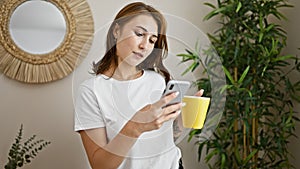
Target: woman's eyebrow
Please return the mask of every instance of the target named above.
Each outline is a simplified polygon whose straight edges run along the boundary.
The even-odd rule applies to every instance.
[[[145,28],[141,26],[136,26],[136,27],[141,29],[145,31],[146,32],[147,32],[149,31]],[[154,34],[152,35],[157,38],[158,36]]]

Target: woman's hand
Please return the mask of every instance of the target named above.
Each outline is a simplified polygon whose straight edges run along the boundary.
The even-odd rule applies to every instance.
[[[174,119],[179,115],[179,111],[182,107],[182,103],[175,104],[167,106],[165,106],[179,94],[176,92],[163,97],[155,103],[147,105],[137,112],[130,121],[130,122],[134,124],[134,128],[137,129],[138,133],[141,134],[144,132],[150,131],[158,129],[162,126],[164,122]]]
[[[203,89],[199,90],[199,91],[195,93],[195,96],[197,96],[201,97],[203,94],[204,90]]]
[[[181,116],[179,116],[174,120],[173,127],[173,133],[174,141],[176,141],[181,135],[184,129],[182,122],[182,120]],[[193,95],[200,97],[203,95],[204,91],[202,88],[201,90],[200,90]]]

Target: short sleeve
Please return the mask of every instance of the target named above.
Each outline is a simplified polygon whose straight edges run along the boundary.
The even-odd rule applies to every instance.
[[[83,85],[81,85],[78,90],[78,94],[75,101],[75,117],[74,115],[75,121],[75,125],[74,130],[77,131],[91,129],[95,128],[104,127],[105,125],[101,111],[98,104],[96,96],[92,89],[87,86]]]

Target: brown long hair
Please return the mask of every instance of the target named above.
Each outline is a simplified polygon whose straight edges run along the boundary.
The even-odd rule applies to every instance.
[[[167,83],[170,79],[170,74],[163,64],[162,60],[167,56],[168,52],[168,47],[166,35],[166,21],[163,15],[158,11],[152,7],[141,2],[135,2],[130,4],[129,4],[119,11],[111,25],[107,34],[106,47],[106,52],[103,58],[98,62],[93,64],[93,70],[96,75],[103,73],[111,68],[111,65],[118,65],[118,59],[116,53],[116,44],[113,32],[115,25],[117,24],[121,27],[127,22],[136,16],[143,14],[152,16],[155,20],[158,26],[158,37],[156,42],[154,46],[154,49],[150,55],[141,63],[136,67],[139,69],[152,70],[157,72],[161,74],[165,77]]]

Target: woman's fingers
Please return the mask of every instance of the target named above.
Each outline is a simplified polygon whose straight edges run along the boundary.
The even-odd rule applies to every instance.
[[[171,120],[172,119],[176,119],[176,117],[180,114],[180,110],[177,110],[177,111],[170,113],[169,114],[165,116],[164,120],[165,122]]]
[[[163,112],[162,115],[167,115],[176,111],[180,110],[184,103],[178,103],[176,104],[170,105],[163,108]]]
[[[178,96],[179,92],[176,92],[172,93],[168,95],[161,98],[161,99],[152,105],[156,106],[157,108],[161,108],[168,104],[168,103],[174,99]]]
[[[176,110],[178,111],[175,111],[166,115],[164,115],[157,119],[155,122],[156,123],[161,125],[166,122],[172,119],[176,119],[176,117],[180,114],[180,110]]]
[[[163,97],[158,101],[153,104],[149,105],[146,106],[136,113],[132,120],[139,123],[143,123],[144,127],[143,127],[145,131],[150,131],[155,129],[159,129],[163,124],[164,123],[172,119],[176,119],[179,114],[181,107],[185,106],[184,105],[184,103],[180,103],[169,105],[167,105],[168,103],[177,97],[179,93],[175,92]]]
[[[184,103],[177,103],[179,104],[175,104],[165,107],[165,109],[164,107],[161,115],[157,120],[158,123],[163,123],[172,119],[175,119],[179,114],[181,108],[183,104]]]
[[[203,89],[200,90],[194,95],[197,96],[201,97],[203,95],[204,91]]]

